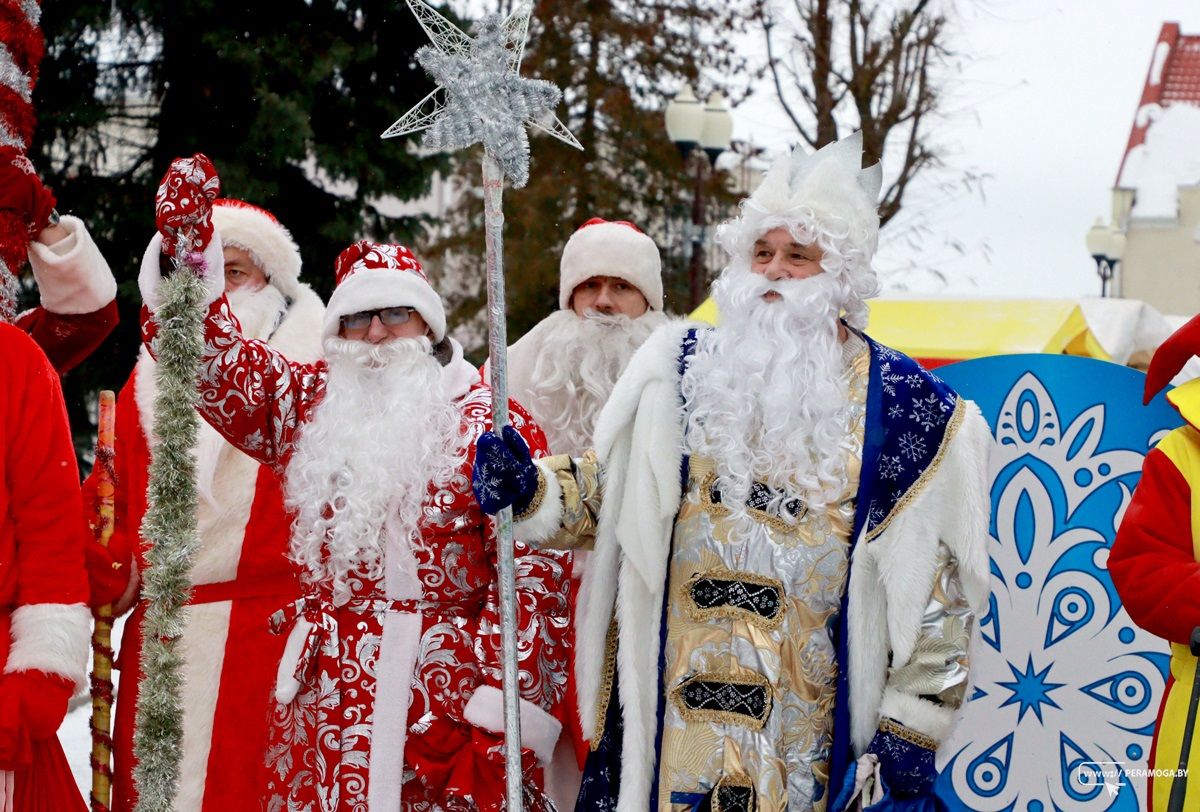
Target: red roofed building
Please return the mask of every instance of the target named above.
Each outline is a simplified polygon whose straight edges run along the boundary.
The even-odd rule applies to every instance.
[[[1153,51],[1144,86],[1114,187],[1112,223],[1126,234],[1126,246],[1114,288],[1117,295],[1145,300],[1166,314],[1191,315],[1200,311],[1200,35],[1182,35],[1178,23],[1164,23]]]

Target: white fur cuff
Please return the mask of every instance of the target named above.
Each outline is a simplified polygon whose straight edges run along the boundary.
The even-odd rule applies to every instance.
[[[554,536],[560,530],[562,514],[562,489],[558,481],[557,475],[539,461],[535,461],[541,483],[544,484],[544,492],[537,508],[531,515],[519,521],[514,521],[514,540],[536,546]]]
[[[162,234],[156,233],[152,238],[143,256],[139,273],[139,287],[145,304],[153,312],[161,306],[162,302],[158,295],[158,289],[162,281],[159,259],[161,254]],[[201,308],[206,308],[224,294],[223,250],[219,233],[214,229],[213,237],[202,255],[206,265],[204,281],[208,293],[201,303]]]
[[[902,693],[889,687],[885,691],[880,707],[880,716],[891,718],[908,728],[933,738],[940,743],[946,740],[953,729],[956,711],[916,696]]]
[[[522,746],[533,750],[542,766],[550,763],[562,726],[560,722],[540,707],[521,698],[519,705],[520,709]],[[472,725],[497,733],[504,732],[503,693],[495,687],[484,685],[476,689],[464,708],[464,719]]]
[[[91,619],[90,610],[83,604],[43,604],[20,605],[11,615],[11,633],[12,643],[4,669],[5,673],[35,670],[57,675],[74,683],[78,692],[86,688]]]
[[[29,244],[29,258],[39,292],[41,304],[47,312],[64,315],[83,314],[98,311],[114,300],[117,292],[116,281],[107,262],[95,244],[84,224],[77,217],[63,216],[60,224],[71,234],[55,245],[47,246],[35,241]]]

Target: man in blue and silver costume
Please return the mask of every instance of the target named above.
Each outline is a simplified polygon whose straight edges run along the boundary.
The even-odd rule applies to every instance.
[[[974,618],[988,604],[986,463],[991,436],[977,408],[916,362],[863,334],[869,298],[879,287],[870,263],[877,243],[880,168],[862,169],[862,139],[856,134],[810,155],[799,150],[779,160],[718,238],[731,259],[712,290],[723,320],[715,330],[674,323],[659,329],[634,356],[598,420],[595,453],[532,460],[515,433],[483,435],[474,472],[476,494],[487,512],[513,506],[518,538],[545,545],[594,549],[578,601],[576,671],[582,725],[592,745],[577,810],[756,810],[762,812],[846,809],[934,809],[935,751],[951,732],[968,684],[967,650]]]

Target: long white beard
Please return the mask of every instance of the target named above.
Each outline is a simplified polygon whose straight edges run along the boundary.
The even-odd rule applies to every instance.
[[[568,310],[560,310],[546,318],[540,338],[539,352],[532,372],[531,397],[527,405],[536,421],[546,434],[552,453],[579,456],[592,447],[596,419],[633,354],[655,329],[668,320],[661,312],[650,311],[637,318],[618,315],[605,315],[590,310],[583,318]]]
[[[820,510],[838,498],[847,485],[846,452],[850,445],[848,426],[848,386],[838,333],[838,319],[845,290],[834,276],[825,273],[808,279],[773,282],[744,268],[730,267],[714,286],[714,295],[723,319],[720,328],[703,336],[681,381],[688,415],[686,438],[691,451],[715,459],[722,502],[739,518],[745,515],[745,505],[755,479],[802,497],[811,509]],[[771,302],[762,299],[764,293],[774,290],[783,297]]]
[[[257,291],[236,290],[226,294],[231,309],[241,326],[242,335],[252,339],[267,340],[286,316],[287,300],[279,290],[270,284]],[[226,449],[232,449],[221,435],[205,421],[200,421],[196,447],[197,490],[200,496],[212,509],[221,509],[220,501],[214,491],[214,484],[218,467]]]
[[[330,585],[337,605],[349,599],[356,580],[382,578],[386,538],[404,545],[417,535],[430,485],[444,485],[465,461],[466,449],[459,410],[443,391],[440,366],[431,355],[428,338],[398,339],[378,345],[329,337],[324,344],[329,367],[326,394],[301,434],[287,472],[285,502],[295,514],[290,550],[292,559],[304,569],[310,582]]]

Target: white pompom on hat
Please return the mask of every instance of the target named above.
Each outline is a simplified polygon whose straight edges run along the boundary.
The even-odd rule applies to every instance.
[[[422,267],[408,247],[394,244],[382,244],[361,239],[343,250],[336,260],[335,269],[336,286],[326,308],[322,337],[338,336],[341,316],[368,310],[406,306],[414,308],[423,318],[430,329],[434,343],[441,342],[446,333],[446,316],[441,298],[430,285]]]
[[[608,276],[623,279],[638,288],[645,298],[651,310],[659,311],[663,310],[663,290],[660,252],[654,241],[630,221],[609,221],[599,218],[593,218],[584,223],[570,238],[563,250],[560,265],[560,309],[569,309],[573,290],[588,279],[597,276]]]
[[[302,263],[300,252],[290,232],[268,210],[240,200],[224,198],[214,201],[212,213],[213,222],[220,236],[223,247],[237,247],[249,252],[251,258],[267,275],[271,284],[287,297],[296,298],[300,284],[299,279]]]

